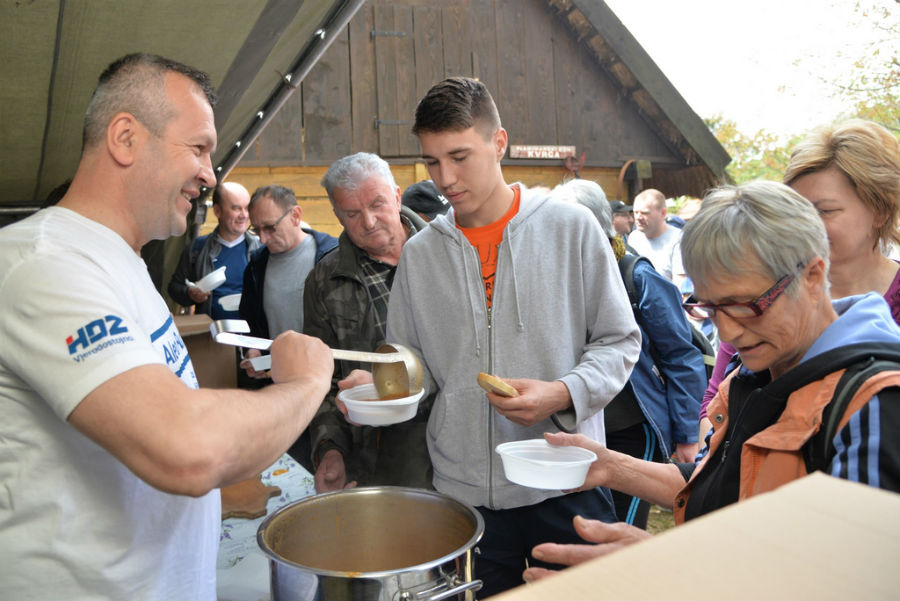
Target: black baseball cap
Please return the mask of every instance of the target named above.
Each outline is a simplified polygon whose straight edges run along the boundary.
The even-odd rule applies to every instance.
[[[402,194],[401,200],[403,204],[414,211],[425,215],[430,219],[434,219],[437,215],[446,213],[450,207],[449,203],[440,193],[433,182],[430,180],[425,180],[413,184],[407,187]]]
[[[627,205],[621,201],[617,200],[612,200],[614,201],[609,201],[612,213],[620,213],[633,212],[633,208],[631,205]]]

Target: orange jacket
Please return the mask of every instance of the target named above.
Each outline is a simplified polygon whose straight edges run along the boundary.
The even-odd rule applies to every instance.
[[[742,447],[739,493],[738,501],[772,490],[786,483],[805,476],[807,472],[802,450],[807,441],[820,430],[823,410],[832,400],[837,384],[845,370],[841,369],[820,380],[802,387],[790,394],[785,409],[776,423],[749,438]],[[728,430],[728,396],[731,380],[739,370],[735,370],[720,386],[717,394],[708,406],[708,415],[713,424],[714,432],[710,440],[710,449],[694,471],[689,481],[676,496],[673,507],[676,523],[682,523],[688,499],[697,476],[723,441]],[[874,375],[862,385],[851,400],[838,426],[838,431],[844,427],[852,416],[883,388],[900,385],[900,372],[888,370]]]

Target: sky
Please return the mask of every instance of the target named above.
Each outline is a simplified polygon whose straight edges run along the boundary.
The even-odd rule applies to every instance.
[[[852,62],[869,53],[873,42],[888,39],[880,45],[881,52],[900,53],[900,39],[888,38],[878,32],[872,22],[854,11],[855,0],[605,0],[688,103],[702,119],[718,114],[735,122],[742,133],[753,136],[760,128],[785,138],[833,121],[852,106],[846,96],[836,95],[836,88],[828,81],[847,80],[853,71]],[[900,8],[894,0],[866,0],[866,2],[892,6],[894,18],[900,18]]]

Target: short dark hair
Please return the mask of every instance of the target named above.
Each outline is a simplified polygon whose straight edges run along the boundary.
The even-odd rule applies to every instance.
[[[150,53],[132,53],[118,59],[109,65],[100,76],[86,111],[83,130],[83,147],[87,148],[99,142],[104,137],[107,126],[115,114],[124,111],[132,114],[154,135],[160,135],[174,114],[173,107],[169,106],[165,91],[165,75],[170,72],[180,73],[193,81],[203,92],[211,106],[215,106],[217,98],[208,74],[178,62]]]
[[[284,186],[272,184],[260,187],[256,189],[252,195],[248,206],[248,210],[253,208],[256,203],[261,199],[267,197],[272,199],[274,203],[284,211],[291,209],[298,204],[296,196],[292,189]]]
[[[497,131],[501,126],[498,110],[488,90],[480,81],[465,77],[450,77],[432,86],[418,104],[415,113],[415,122],[412,129],[414,136],[426,132],[437,133],[447,131],[461,131],[475,126],[486,138]]]

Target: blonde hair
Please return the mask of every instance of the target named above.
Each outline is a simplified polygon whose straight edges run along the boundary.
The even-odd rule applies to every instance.
[[[900,219],[900,143],[887,129],[876,123],[859,119],[852,119],[839,124],[823,127],[811,133],[795,147],[783,178],[784,183],[790,185],[799,177],[824,170],[832,166],[844,173],[853,185],[860,200],[875,214],[875,224],[876,244],[881,243],[883,250],[890,242],[900,246],[900,231],[897,224]]]

